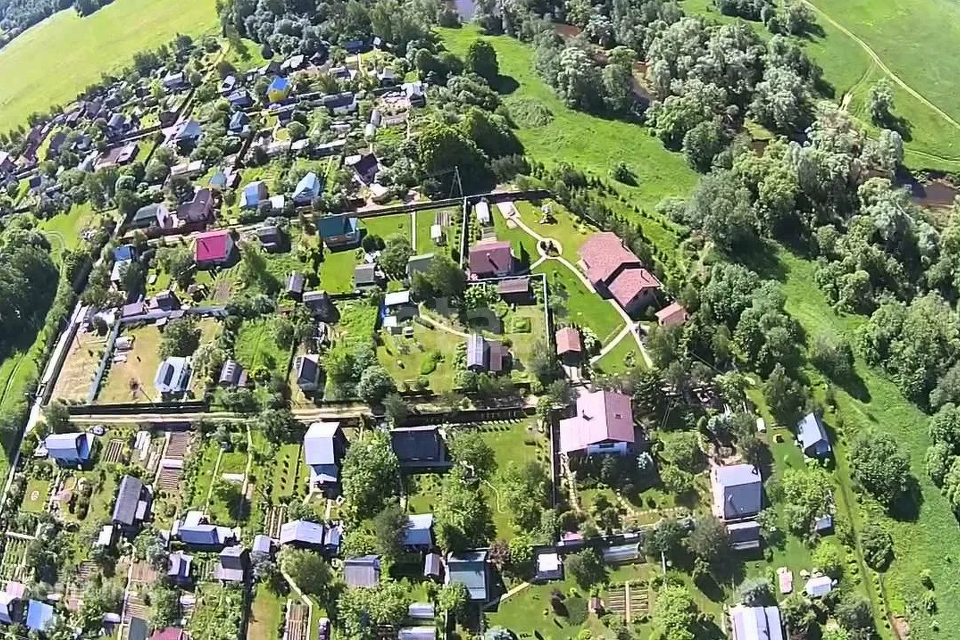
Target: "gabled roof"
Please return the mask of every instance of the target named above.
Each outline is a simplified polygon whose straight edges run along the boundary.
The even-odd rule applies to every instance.
[[[113,512],[112,519],[114,523],[131,526],[136,522],[137,509],[144,486],[139,479],[129,475],[125,475],[122,480],[119,489]]]
[[[396,428],[390,431],[391,445],[395,454],[400,462],[427,461],[440,461],[443,456],[442,440],[438,428],[434,426],[420,426],[416,427]]]
[[[731,608],[730,613],[733,640],[783,640],[784,636],[780,613],[776,606],[762,607],[748,607],[739,605]]]
[[[66,433],[62,434],[52,434],[45,439],[44,444],[50,458],[65,460],[84,460],[89,457],[91,436],[86,433]]]
[[[472,273],[478,275],[483,275],[507,272],[511,270],[513,259],[510,242],[491,239],[481,241],[472,246],[469,253],[469,266]]]
[[[630,251],[624,247],[621,239],[612,232],[600,232],[592,235],[582,244],[578,251],[579,256],[587,266],[587,275],[592,282],[605,282],[622,266],[628,264],[642,266],[639,259]]]
[[[300,520],[285,523],[281,527],[279,539],[281,545],[294,543],[307,544],[318,546],[323,545],[325,527],[321,524]]]
[[[557,353],[561,355],[568,353],[579,353],[582,351],[580,331],[573,327],[564,327],[557,331],[556,335]]]
[[[222,261],[227,259],[232,249],[233,245],[232,238],[228,230],[217,230],[199,234],[196,239],[195,254],[195,261],[200,262]]]
[[[630,396],[612,391],[601,390],[581,393],[577,400],[577,416],[560,421],[560,450],[565,453],[581,451],[593,445],[611,441],[629,443],[635,443],[634,423]]]
[[[236,360],[228,359],[223,366],[218,380],[220,384],[237,385],[239,382],[243,373],[243,368]]]
[[[190,371],[189,364],[186,358],[171,356],[162,361],[157,371],[155,379],[155,387],[159,393],[179,393],[185,390]]]
[[[678,302],[674,302],[655,313],[659,325],[667,327],[671,326],[682,325],[689,319],[689,315],[685,307]]]
[[[734,519],[753,516],[762,509],[762,479],[758,470],[751,464],[737,464],[737,465],[721,466],[714,467],[712,476],[715,506],[718,516],[727,519]]]
[[[344,562],[344,580],[349,588],[364,587],[374,587],[379,583],[381,566],[379,557],[375,555],[368,555],[366,556],[346,559]]]
[[[167,575],[172,578],[178,581],[187,580],[190,576],[190,569],[193,557],[180,551],[177,551],[170,554],[168,558],[168,568]]]
[[[286,290],[290,293],[302,293],[305,285],[305,279],[304,275],[298,272],[291,272],[287,279]]]
[[[523,277],[501,280],[498,284],[498,294],[502,295],[517,294],[529,294],[530,290],[530,278],[525,276]]]
[[[798,424],[798,436],[801,446],[805,453],[818,457],[828,455],[832,450],[827,433],[822,423],[816,414],[810,413],[805,416]]]
[[[341,431],[340,422],[314,422],[308,429],[304,438],[304,456],[306,464],[310,466],[319,465],[330,465],[337,464],[335,441]]]
[[[478,550],[455,554],[449,554],[447,558],[447,583],[461,583],[466,587],[471,600],[478,601],[486,601],[488,597],[488,581],[487,550]]]
[[[404,546],[413,547],[429,547],[433,545],[433,537],[432,528],[434,519],[432,514],[416,514],[407,516],[407,525],[404,531]]]
[[[657,278],[645,268],[639,267],[631,267],[625,269],[620,273],[609,283],[608,288],[611,294],[621,306],[627,307],[636,296],[648,289],[658,289],[662,286]]]
[[[135,259],[135,249],[133,245],[125,244],[114,248],[114,261],[127,261]]]
[[[293,197],[296,199],[311,199],[315,197],[319,194],[321,185],[319,177],[313,172],[309,172],[299,181],[294,191]]]
[[[351,234],[356,232],[358,227],[358,220],[356,216],[350,216],[346,214],[337,214],[320,217],[317,223],[319,234],[324,239],[338,236]]]
[[[369,263],[365,263],[356,266],[354,273],[354,281],[355,285],[370,285],[376,283],[376,265]]]

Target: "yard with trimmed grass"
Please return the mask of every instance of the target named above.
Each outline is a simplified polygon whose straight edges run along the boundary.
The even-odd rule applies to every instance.
[[[285,377],[290,359],[290,350],[281,348],[277,343],[277,332],[279,316],[273,315],[244,320],[237,335],[234,351],[236,359],[250,375],[255,376],[262,371],[279,374]]]
[[[577,264],[579,260],[578,250],[590,235],[599,231],[590,225],[580,222],[563,206],[551,200],[547,200],[542,203],[548,207],[555,222],[540,224],[544,216],[539,206],[527,201],[518,201],[514,202],[523,222],[534,231],[542,236],[551,238],[559,242],[562,248],[562,255],[573,264]]]
[[[44,513],[51,486],[51,481],[47,479],[30,478],[27,483],[23,501],[20,508],[23,511],[34,513]]]
[[[324,249],[324,259],[320,267],[320,288],[329,293],[348,293],[354,291],[354,270],[360,262],[357,256],[357,249],[349,248],[336,251]]]
[[[645,362],[636,341],[632,335],[628,334],[610,351],[602,356],[599,360],[592,365],[594,370],[598,370],[604,373],[619,373],[627,370],[635,366],[645,366]]]
[[[58,263],[62,254],[65,250],[76,250],[83,241],[83,231],[91,226],[96,220],[98,216],[90,203],[74,204],[68,212],[59,214],[48,219],[40,221],[38,228],[48,239],[51,245],[54,258]]]
[[[519,264],[521,270],[528,269],[539,257],[536,239],[514,223],[508,223],[495,206],[491,213],[494,223],[495,236],[498,240],[510,242],[513,254]]]
[[[248,640],[278,640],[282,632],[281,627],[284,617],[284,611],[287,598],[276,593],[265,583],[259,582],[256,587],[252,602],[246,636]]]
[[[361,228],[366,230],[366,234],[378,236],[384,240],[393,235],[399,235],[408,239],[408,241],[412,241],[412,222],[410,213],[400,213],[386,216],[360,218],[360,224]]]
[[[590,328],[604,346],[621,331],[625,324],[621,315],[606,301],[586,288],[583,282],[565,266],[555,261],[547,261],[536,268],[535,273],[547,273],[551,301],[555,314],[556,325],[572,324]]]
[[[453,228],[461,222],[461,211],[455,208],[421,210],[416,212],[416,244],[413,248],[417,254],[432,253],[441,253],[446,250],[448,255],[452,245],[450,241],[453,235]],[[448,212],[451,220],[451,225],[442,228],[447,241],[444,246],[435,245],[431,236],[431,228],[435,223],[438,214]]]

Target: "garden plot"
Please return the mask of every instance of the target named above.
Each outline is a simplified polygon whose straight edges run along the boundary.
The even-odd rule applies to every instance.
[[[447,208],[443,209],[421,210],[416,212],[415,239],[414,249],[417,254],[434,253],[449,252],[457,246],[453,241],[456,235],[455,228],[459,226],[461,221],[461,211],[457,208]],[[434,241],[431,234],[431,230],[434,225],[440,225],[443,237],[439,244]]]
[[[18,580],[22,579],[26,572],[23,562],[26,551],[29,545],[29,541],[22,538],[7,535],[2,560],[0,563],[0,577],[6,580]]]
[[[78,332],[70,347],[62,369],[56,381],[53,397],[67,401],[87,401],[92,383],[106,347],[107,339],[94,333],[82,333]]]
[[[461,336],[440,329],[427,318],[409,323],[411,333],[393,334],[387,330],[381,330],[378,335],[377,357],[379,361],[398,383],[411,387],[416,386],[418,378],[426,377],[431,391],[440,392],[452,389],[454,381],[453,355],[458,346],[464,340]]]
[[[279,316],[274,315],[244,321],[238,333],[235,346],[235,358],[253,378],[258,378],[270,373],[286,374],[290,359],[290,350],[281,348],[277,343],[277,329]]]

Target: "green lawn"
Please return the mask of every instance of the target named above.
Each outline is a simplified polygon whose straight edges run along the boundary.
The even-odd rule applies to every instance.
[[[216,27],[215,4],[213,0],[117,0],[83,19],[73,10],[61,11],[20,35],[0,51],[0,75],[8,80],[0,88],[0,131],[26,124],[27,116],[34,111],[45,111],[54,104],[68,104],[85,87],[100,80],[102,74],[117,71],[129,64],[134,53],[166,43],[178,33],[198,35]]]
[[[247,640],[278,640],[280,633],[280,626],[283,618],[286,599],[272,591],[265,583],[258,583],[254,594],[247,631]]]
[[[354,291],[353,281],[355,268],[359,263],[356,249],[345,249],[334,252],[324,248],[324,260],[320,268],[320,277],[321,289],[331,293],[345,293]]]
[[[440,253],[442,249],[433,243],[430,233],[432,225],[434,224],[435,217],[439,210],[434,209],[432,210],[424,210],[416,212],[416,245],[414,248],[417,254],[430,253]],[[456,209],[449,209],[451,216],[451,225],[455,226],[461,219],[462,213]],[[443,229],[447,237],[447,247],[451,247],[450,241],[453,235],[451,227],[448,227]]]
[[[598,229],[586,224],[582,224],[567,210],[561,205],[553,201],[546,201],[544,205],[549,206],[555,222],[541,225],[540,220],[544,217],[540,207],[525,201],[519,201],[515,203],[524,223],[539,235],[556,240],[562,246],[562,255],[571,262],[575,264],[579,259],[578,250],[588,237]]]
[[[371,218],[367,218],[361,219],[361,227],[365,229],[368,234],[378,236],[385,239],[392,235],[399,235],[411,240],[412,236],[411,214],[407,213]]]
[[[289,350],[280,348],[276,341],[277,316],[268,316],[244,321],[238,333],[235,345],[235,355],[238,362],[251,374],[263,369],[285,375],[289,360]]]
[[[649,211],[666,196],[685,196],[695,183],[696,177],[681,155],[666,151],[659,140],[649,135],[647,130],[635,124],[601,118],[568,109],[535,73],[532,47],[507,36],[486,38],[497,51],[501,75],[512,78],[520,86],[505,99],[508,106],[519,100],[534,100],[552,112],[553,120],[544,126],[518,129],[517,134],[530,157],[548,164],[568,162],[599,177],[608,178],[610,170],[620,161],[625,161],[637,176],[638,187],[616,186]],[[447,48],[462,58],[471,42],[479,37],[479,31],[472,25],[457,29],[437,29]]]
[[[50,488],[50,480],[33,478],[30,478],[27,483],[21,510],[34,513],[44,513]]]
[[[537,240],[525,231],[517,226],[508,226],[507,221],[496,209],[491,213],[494,223],[495,234],[498,240],[511,242],[514,255],[522,266],[527,267],[532,264],[538,259]]]
[[[549,457],[549,446],[545,438],[536,431],[535,423],[526,421],[506,424],[495,424],[478,426],[485,442],[493,449],[499,470],[504,469],[511,464],[521,465],[531,461],[538,461],[547,466]],[[496,489],[497,479],[493,478],[492,483],[484,483],[484,492],[493,516],[497,539],[510,540],[516,533],[509,508],[505,505],[501,504]]]
[[[636,365],[642,365],[645,363],[635,339],[631,336],[627,335],[610,351],[600,358],[594,365],[595,368],[601,370],[605,373],[618,373],[626,370]]]
[[[76,250],[82,243],[82,231],[90,225],[96,217],[91,204],[85,203],[75,205],[66,213],[59,214],[49,219],[40,222],[39,229],[48,239],[51,245],[55,259],[59,260],[64,250]],[[2,53],[0,53],[0,61],[2,61]]]
[[[547,273],[551,297],[559,297],[562,301],[562,307],[556,311],[556,323],[561,324],[575,324],[592,329],[603,345],[618,334],[624,325],[623,318],[610,304],[591,291],[565,266],[555,261],[548,261],[536,268],[535,273]]]

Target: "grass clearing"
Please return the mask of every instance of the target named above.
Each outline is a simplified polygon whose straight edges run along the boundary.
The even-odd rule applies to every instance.
[[[320,269],[320,279],[321,289],[331,293],[348,293],[354,290],[353,280],[355,267],[359,264],[356,249],[345,249],[334,252],[324,248],[324,259]]]
[[[289,361],[289,350],[281,349],[277,342],[277,325],[279,318],[275,316],[268,316],[244,321],[238,333],[235,346],[235,355],[238,362],[252,375],[256,376],[256,372],[263,370],[285,374]]]
[[[63,252],[67,250],[75,250],[82,244],[82,232],[93,223],[97,216],[90,203],[73,205],[67,213],[62,213],[40,222],[38,228],[48,239],[53,250],[54,259],[59,263]],[[2,55],[0,55],[0,67],[2,67]],[[0,106],[0,113],[2,113],[2,106]]]
[[[263,582],[257,584],[252,603],[246,636],[248,640],[278,640],[280,633],[280,627],[284,616],[285,598],[275,593]]]
[[[430,383],[429,388],[436,393],[452,389],[454,380],[453,354],[463,338],[442,330],[426,326],[417,322],[413,322],[409,324],[415,332],[411,338],[395,335],[385,330],[380,330],[377,351],[377,356],[379,361],[396,381],[413,384],[419,376],[426,376]]]
[[[452,228],[458,224],[461,219],[461,212],[455,208],[451,209],[440,209],[422,210],[416,212],[416,241],[414,249],[417,254],[432,253],[443,254],[444,248],[434,243],[431,237],[431,228],[435,223],[438,213],[449,213],[452,225],[442,228],[447,240],[446,245],[448,251],[451,246]]]
[[[594,365],[594,370],[599,370],[605,373],[619,373],[627,370],[638,364],[642,365],[645,362],[641,354],[635,339],[631,335],[627,335],[612,349],[601,357]]]
[[[33,513],[44,513],[50,489],[51,481],[46,479],[30,478],[27,483],[21,510]]]
[[[670,196],[685,196],[695,184],[696,175],[687,165],[682,156],[665,150],[659,140],[649,135],[647,130],[635,124],[601,118],[568,109],[554,93],[535,73],[532,47],[507,36],[484,37],[496,50],[502,75],[511,78],[519,85],[506,101],[508,105],[517,100],[526,100],[526,107],[538,102],[553,117],[545,126],[521,127],[516,132],[528,155],[548,164],[568,162],[599,177],[608,178],[611,170],[619,161],[625,160],[637,177],[638,187],[618,185],[618,189],[650,211],[662,198]],[[459,29],[437,29],[447,49],[463,58],[470,44],[481,35],[473,24]]]
[[[35,111],[47,111],[52,105],[69,103],[87,86],[100,80],[102,74],[116,72],[129,63],[134,53],[169,42],[178,32],[198,36],[216,27],[215,4],[213,0],[117,0],[87,17],[81,18],[74,10],[61,11],[24,32],[0,51],[0,75],[8,80],[0,88],[0,130],[7,130],[26,123],[28,115]]]
[[[368,218],[362,218],[360,222],[362,228],[370,235],[375,235],[385,240],[392,235],[399,235],[405,237],[409,240],[412,240],[412,225],[411,216],[408,212],[400,214]]]

